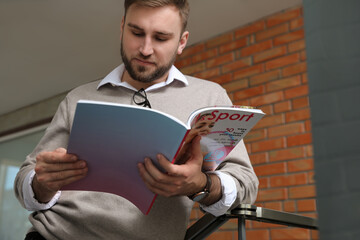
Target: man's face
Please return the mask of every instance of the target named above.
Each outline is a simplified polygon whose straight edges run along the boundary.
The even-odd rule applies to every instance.
[[[136,5],[131,5],[127,12],[126,19],[122,21],[121,50],[121,55],[127,71],[134,80],[147,83],[157,80],[166,75],[174,62],[178,53],[180,55],[186,44],[188,36],[188,32],[181,33],[181,19],[178,11],[175,7],[171,6],[156,8],[141,7]]]

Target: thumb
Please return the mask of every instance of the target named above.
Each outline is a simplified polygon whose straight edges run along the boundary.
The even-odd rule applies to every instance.
[[[56,152],[61,153],[65,153],[68,151],[64,148],[58,148],[54,151]]]
[[[192,140],[191,145],[191,161],[195,161],[200,163],[201,164],[202,164],[203,158],[201,148],[200,139],[201,141],[201,136],[197,136]]]

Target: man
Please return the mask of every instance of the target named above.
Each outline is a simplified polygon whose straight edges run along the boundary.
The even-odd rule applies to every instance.
[[[62,102],[43,138],[33,152],[27,157],[18,174],[15,183],[16,195],[21,203],[26,209],[34,211],[29,218],[33,226],[26,239],[183,239],[186,231],[193,201],[199,201],[203,209],[215,215],[220,215],[241,202],[253,203],[256,197],[258,182],[251,165],[243,143],[234,149],[227,159],[216,171],[205,173],[201,172],[202,158],[199,142],[201,137],[194,138],[187,154],[191,157],[182,165],[173,165],[160,153],[156,159],[146,159],[138,165],[139,173],[149,189],[159,195],[147,217],[125,199],[115,195],[105,193],[78,191],[59,191],[64,186],[85,177],[87,172],[86,159],[80,160],[75,156],[65,153],[76,104],[79,99],[99,100],[127,104],[134,104],[133,95],[140,90],[145,89],[151,107],[175,116],[185,122],[190,113],[197,108],[213,105],[230,105],[231,103],[224,89],[213,83],[183,75],[173,66],[177,54],[181,54],[186,45],[189,33],[185,31],[189,9],[187,0],[125,0],[125,14],[121,26],[121,53],[124,64],[114,70],[100,82],[93,82],[79,87],[70,92]],[[167,173],[160,172],[151,161],[158,161]]]

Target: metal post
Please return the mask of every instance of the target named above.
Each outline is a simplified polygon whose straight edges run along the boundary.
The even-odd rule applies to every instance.
[[[238,240],[246,240],[246,236],[245,223],[245,217],[243,216],[239,216],[238,219]]]

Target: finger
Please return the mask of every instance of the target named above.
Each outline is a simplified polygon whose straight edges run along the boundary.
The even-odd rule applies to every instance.
[[[196,136],[192,142],[191,151],[191,160],[196,160],[200,163],[202,163],[203,159],[201,148],[201,144],[200,143],[201,138],[202,137],[198,136],[197,137]]]
[[[60,162],[56,164],[52,164],[44,163],[41,162],[36,164],[35,168],[35,172],[38,174],[45,173],[53,172],[57,172],[69,170],[77,170],[87,168],[86,162],[82,160],[80,160],[74,163],[66,163]]]
[[[87,173],[88,169],[86,167],[85,169],[75,170],[71,170],[56,172],[52,172],[44,174],[37,174],[37,181],[43,184],[49,184],[50,182],[67,181],[67,179],[71,179],[75,177],[85,176]]]
[[[139,171],[140,175],[148,189],[154,193],[157,194],[168,197],[171,196],[176,195],[176,189],[177,191],[179,185],[179,181],[175,178],[173,177],[169,177],[167,174],[161,173],[162,176],[158,179],[156,179],[148,172],[146,167],[144,163],[139,163],[138,166]]]
[[[54,191],[58,191],[59,190],[63,187],[69,184],[79,180],[85,177],[87,175],[79,175],[71,177],[62,180],[49,182],[47,184],[47,188]]]
[[[61,153],[65,153],[68,151],[64,148],[58,148],[54,151],[56,152]]]
[[[79,159],[75,156],[76,155],[68,154],[65,152],[63,152],[59,149],[56,150],[51,152],[42,152],[37,155],[36,160],[40,162],[43,162],[51,164],[57,164],[60,162],[74,162],[78,160]]]

